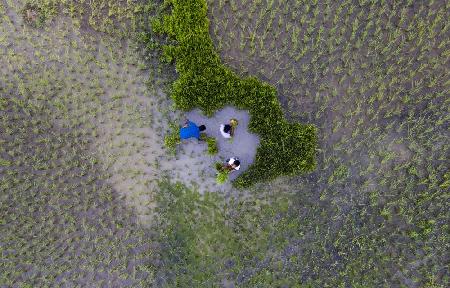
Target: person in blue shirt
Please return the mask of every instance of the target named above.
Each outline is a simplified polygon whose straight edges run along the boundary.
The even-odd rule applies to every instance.
[[[194,122],[187,120],[186,120],[183,126],[180,130],[180,136],[181,140],[191,138],[193,137],[198,139],[199,141],[200,139],[200,132],[204,131],[206,129],[205,125],[203,125],[197,126]]]

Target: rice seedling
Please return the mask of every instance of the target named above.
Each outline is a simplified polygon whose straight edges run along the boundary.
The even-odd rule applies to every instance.
[[[274,177],[279,166],[256,168],[271,175],[259,175],[251,188],[242,192],[231,190],[229,184],[208,183],[208,189],[218,189],[218,193],[200,193],[182,184],[158,181],[162,175],[184,174],[166,163],[196,156],[180,146],[177,157],[163,157],[160,150],[168,124],[180,116],[167,98],[172,82],[186,72],[155,59],[163,45],[170,45],[166,54],[179,62],[180,44],[154,34],[145,21],[151,14],[172,13],[180,1],[150,2],[96,0],[88,1],[62,1],[11,0],[0,2],[0,60],[2,71],[0,79],[0,204],[3,215],[0,241],[6,245],[0,283],[11,287],[82,286],[183,286],[207,287],[225,285],[244,287],[372,287],[395,286],[444,287],[449,281],[446,271],[448,228],[448,112],[448,4],[444,1],[295,1],[210,1],[200,9],[210,23],[197,31],[207,40],[211,32],[207,53],[201,50],[201,60],[215,62],[210,67],[224,67],[224,84],[208,84],[212,97],[184,105],[199,106],[212,113],[229,100],[217,90],[242,92],[235,97],[249,100],[259,93],[247,95],[241,91],[267,89],[271,100],[279,104],[276,120],[314,124],[317,137],[316,170],[304,175],[292,175],[261,184],[255,182]],[[263,146],[288,163],[292,154],[282,154],[282,142],[267,142]],[[198,173],[190,171],[195,183],[214,178],[207,169]],[[275,88],[263,88],[258,81],[235,80],[254,75]],[[142,44],[129,41],[134,36],[143,38],[147,50],[138,52]],[[193,100],[204,93],[200,88],[189,95]],[[147,223],[152,219],[151,229],[142,228],[139,223]],[[217,49],[217,57],[209,57],[209,49]],[[263,121],[254,124],[256,133],[264,125]],[[262,110],[269,116],[272,103]],[[180,92],[175,102],[186,100]],[[269,153],[260,155],[262,160],[271,158]],[[247,85],[224,89],[226,85]],[[295,135],[285,141],[297,141]],[[247,106],[236,100],[236,106]]]

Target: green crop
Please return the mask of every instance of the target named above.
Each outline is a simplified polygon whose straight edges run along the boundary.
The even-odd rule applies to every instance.
[[[47,8],[51,8],[49,7],[43,7],[49,5],[44,5],[40,7],[29,2],[28,1],[22,10],[22,16],[24,20],[24,22],[33,27],[42,27],[45,23],[45,21],[51,16],[49,15],[54,14],[48,11],[53,9],[44,9]]]
[[[0,283],[6,287],[90,286],[175,287],[447,287],[450,280],[448,273],[450,175],[448,161],[450,150],[448,130],[450,100],[448,96],[449,18],[448,1],[293,0],[267,1],[207,0],[211,38],[223,62],[240,76],[253,75],[276,87],[284,115],[289,122],[312,123],[318,128],[317,169],[306,176],[285,177],[240,192],[203,179],[212,173],[190,173],[188,164],[197,159],[167,157],[161,150],[169,122],[182,117],[171,104],[165,85],[180,75],[168,64],[154,60],[162,44],[166,44],[167,61],[179,61],[169,46],[179,47],[177,41],[139,30],[132,24],[168,8],[153,1],[101,0],[0,0],[0,47],[2,69],[0,87],[0,239],[3,246]],[[37,29],[24,22],[23,10],[27,2],[36,5],[46,20]],[[181,181],[187,173],[192,187],[158,182],[164,176]],[[131,38],[140,35],[152,51],[140,51]],[[153,23],[164,29],[164,17]],[[219,173],[224,163],[217,163]]]
[[[222,170],[223,164],[219,162],[216,162],[215,165],[215,169],[220,172]]]
[[[217,140],[213,137],[208,137],[206,140],[208,147],[208,154],[210,155],[214,155],[218,153]]]
[[[149,264],[152,252],[146,247],[151,240],[147,232],[138,225],[133,214],[126,207],[112,188],[104,182],[104,173],[87,147],[86,137],[74,129],[63,130],[54,126],[51,120],[52,114],[27,100],[17,101],[18,96],[7,94],[1,111],[2,115],[0,122],[0,198],[1,224],[0,242],[4,243],[1,249],[3,262],[1,266],[0,280],[1,286],[14,287],[47,287],[57,285],[59,277],[62,283],[80,283],[80,276],[89,271],[95,273],[116,274],[121,283],[124,279],[133,286],[151,286],[152,278],[152,268]],[[140,276],[136,273],[130,273],[127,268],[132,258],[143,261],[133,266],[133,271],[142,271]],[[102,281],[111,281],[94,276],[89,280],[92,286],[101,286]],[[5,163],[2,159],[11,157],[12,161],[7,161],[7,170],[2,167]],[[70,271],[70,275],[64,275],[64,271]]]
[[[99,32],[107,33],[119,37],[125,37],[130,36],[128,27],[136,28],[140,26],[142,18],[143,12],[153,5],[152,4],[133,1],[101,0],[84,1],[74,0],[27,0],[22,12],[22,17],[27,24],[36,27],[42,28],[53,19],[61,12],[65,15],[70,16],[74,25],[80,27],[88,25],[93,29]]]
[[[0,166],[10,166],[11,164],[11,162],[7,160],[0,158]]]
[[[185,1],[173,0],[164,2],[172,7],[171,13],[153,21],[152,25],[154,32],[167,34],[174,44],[163,45],[163,58],[168,62],[175,61],[179,78],[173,83],[171,96],[178,108],[187,111],[197,107],[201,108],[206,115],[210,116],[226,105],[232,105],[240,109],[248,110],[251,117],[249,128],[251,132],[259,134],[260,142],[254,164],[234,181],[234,185],[238,187],[247,187],[259,181],[265,181],[273,179],[281,175],[295,175],[315,169],[316,129],[313,125],[305,125],[297,123],[288,123],[285,119],[274,87],[261,81],[254,77],[242,78],[221,63],[220,59],[215,50],[209,34],[209,22],[207,16],[206,0],[193,0]]]
[[[227,171],[222,171],[217,174],[216,179],[217,184],[223,184],[228,180],[229,174]]]
[[[164,145],[169,152],[171,154],[175,154],[177,145],[181,143],[180,134],[180,128],[178,125],[174,124],[170,124],[171,132],[165,136],[164,141]]]
[[[295,273],[291,271],[284,271],[279,264],[282,259],[273,255],[287,248],[286,237],[290,236],[289,230],[299,229],[298,220],[286,210],[287,203],[285,197],[278,197],[269,203],[240,199],[230,199],[227,203],[221,194],[213,193],[206,193],[202,195],[196,191],[188,188],[180,183],[172,183],[164,179],[159,185],[160,191],[157,196],[160,216],[155,223],[158,230],[159,240],[162,244],[158,252],[162,260],[156,274],[164,275],[165,287],[217,287],[225,279],[241,278],[241,273],[250,268],[256,272],[235,282],[241,287],[293,287],[299,280]],[[259,265],[263,261],[271,264]],[[282,219],[273,219],[282,215]]]

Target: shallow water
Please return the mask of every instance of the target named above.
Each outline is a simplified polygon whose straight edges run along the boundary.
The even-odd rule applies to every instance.
[[[259,145],[259,136],[248,131],[248,126],[250,118],[248,112],[244,110],[238,110],[230,106],[228,106],[217,112],[214,116],[209,118],[203,115],[199,109],[194,110],[186,114],[186,117],[198,125],[205,125],[207,135],[211,137],[215,137],[217,140],[219,151],[216,158],[223,162],[228,158],[233,157],[239,157],[241,164],[240,170],[232,172],[230,175],[230,180],[232,180],[247,170],[249,166],[253,163],[256,154],[256,150]],[[225,139],[220,133],[219,129],[220,125],[228,123],[231,118],[237,119],[239,123],[235,131],[235,136],[231,139]],[[186,148],[192,151],[201,153],[206,151],[203,146],[207,144],[196,145],[196,141],[190,141]],[[210,164],[214,168],[214,162]]]

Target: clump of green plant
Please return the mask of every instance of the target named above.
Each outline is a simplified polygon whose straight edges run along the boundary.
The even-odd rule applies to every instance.
[[[7,160],[0,158],[0,166],[10,166],[11,164],[11,162]]]
[[[216,183],[220,185],[225,183],[228,180],[229,176],[229,171],[224,170],[224,167],[222,163],[218,162],[215,163],[215,168],[217,171],[216,179]]]
[[[40,2],[34,3],[33,1],[27,2],[22,10],[22,16],[25,23],[33,27],[39,28],[43,26],[47,20],[52,18],[56,14],[56,10],[57,6],[52,2]]]
[[[207,16],[206,0],[170,0],[165,2],[172,6],[171,13],[153,21],[152,27],[154,32],[167,34],[174,44],[163,45],[163,57],[168,62],[175,60],[179,78],[173,83],[171,96],[178,108],[187,111],[199,106],[206,115],[212,115],[218,110],[226,105],[233,105],[240,109],[248,110],[251,116],[249,127],[250,132],[260,134],[260,143],[254,164],[234,181],[234,185],[241,187],[247,187],[259,181],[265,181],[273,179],[281,175],[294,175],[313,170],[315,166],[316,128],[312,125],[304,125],[297,123],[288,123],[285,119],[274,87],[253,77],[242,79],[235,73],[223,65],[215,50],[209,34],[209,22]]]
[[[136,31],[142,25],[145,18],[144,12],[152,6],[151,2],[147,4],[134,1],[96,0],[92,0],[86,3],[83,3],[88,1],[68,0],[28,0],[22,11],[22,15],[25,22],[30,25],[36,27],[42,27],[47,21],[52,19],[60,12],[71,17],[75,26],[87,25],[96,31],[106,33],[120,37],[126,37],[132,29]]]
[[[215,168],[218,172],[222,171],[222,167],[223,167],[222,163],[218,162],[215,163]]]
[[[206,141],[208,146],[208,150],[207,150],[209,155],[214,155],[218,153],[218,151],[217,140],[213,137],[207,137]]]
[[[449,188],[450,186],[450,172],[447,172],[443,177],[444,181],[443,182],[440,186],[440,188],[445,189]]]
[[[331,175],[328,180],[328,183],[340,182],[344,180],[349,176],[349,172],[348,167],[345,166],[341,164],[341,165],[336,168]]]
[[[223,184],[228,180],[229,174],[227,171],[222,171],[218,173],[216,177],[216,183],[219,184]]]
[[[169,151],[170,154],[176,154],[176,149],[177,145],[181,143],[180,134],[180,127],[173,123],[171,125],[170,123],[171,132],[165,136],[164,140],[164,144],[165,148]]]

